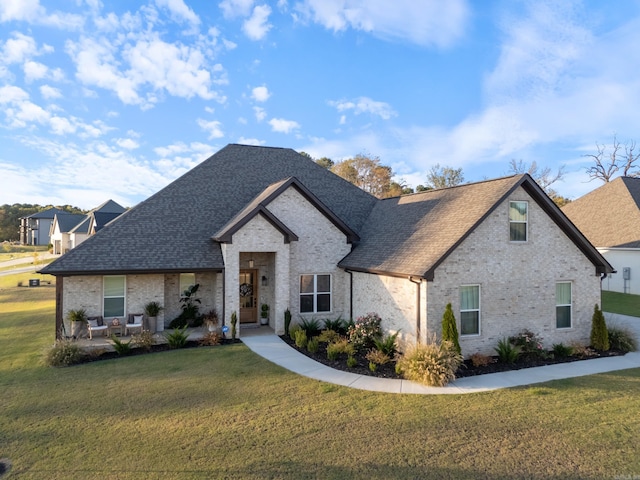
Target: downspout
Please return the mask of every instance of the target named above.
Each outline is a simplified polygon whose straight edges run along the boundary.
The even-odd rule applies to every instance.
[[[222,276],[223,274],[222,281],[222,327],[226,326],[225,325],[225,321],[226,315],[225,316],[226,308],[226,269],[222,269]]]
[[[420,343],[421,327],[420,328],[421,322],[421,301],[420,297],[421,297],[420,287],[422,283],[422,279],[415,281],[412,276],[408,276],[408,280],[416,285],[416,343]]]
[[[345,272],[349,274],[350,278],[350,294],[349,298],[350,302],[349,307],[349,319],[351,320],[353,317],[353,278],[352,271],[345,269]]]

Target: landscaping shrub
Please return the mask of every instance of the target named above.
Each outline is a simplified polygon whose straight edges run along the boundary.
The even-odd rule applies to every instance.
[[[346,339],[340,339],[331,343],[327,347],[327,357],[331,360],[336,360],[340,354],[345,354],[348,356],[353,356],[356,350],[353,344]]]
[[[479,353],[474,353],[470,358],[471,362],[474,367],[481,367],[486,366],[492,363],[494,363],[494,358],[490,356],[481,354]]]
[[[608,337],[611,349],[617,350],[625,353],[637,350],[637,341],[630,330],[618,327],[608,327]]]
[[[123,356],[128,354],[131,352],[133,339],[126,343],[121,340],[114,335],[110,336],[114,344],[114,349],[118,355]]]
[[[571,343],[570,347],[572,350],[572,355],[573,355],[582,359],[593,357],[598,355],[596,351],[589,347],[575,342]]]
[[[340,339],[340,337],[339,333],[333,330],[327,329],[329,330],[323,330],[317,338],[319,342],[324,343],[330,343]]]
[[[292,325],[294,326],[290,326],[289,331],[289,336],[291,340],[295,342],[296,336],[296,332],[300,331],[303,329],[297,324]]]
[[[324,322],[324,326],[325,330],[331,330],[338,333],[346,333],[345,328],[345,322],[340,318],[333,320],[329,319],[325,319]]]
[[[349,328],[348,333],[349,341],[354,345],[357,350],[374,347],[374,339],[382,337],[381,322],[381,318],[375,313],[367,313],[369,314],[357,318],[353,326]]]
[[[356,367],[358,364],[357,359],[353,356],[349,356],[347,359],[347,367],[352,368]]]
[[[134,345],[148,352],[150,351],[155,342],[153,335],[149,330],[144,330],[138,334],[132,336],[132,340]]]
[[[289,330],[291,322],[291,313],[289,309],[287,308],[284,313],[284,319],[285,335],[289,335]]]
[[[498,342],[498,346],[494,348],[498,356],[499,361],[503,363],[515,363],[520,355],[520,347],[517,347],[510,343],[508,339],[503,339]]]
[[[202,337],[199,341],[199,344],[203,346],[214,346],[222,344],[222,336],[220,333],[213,331],[206,331]]]
[[[319,344],[317,336],[312,338],[307,341],[307,350],[311,353],[315,353],[317,352],[319,348]]]
[[[77,343],[66,339],[60,339],[62,340],[57,340],[51,349],[47,351],[45,358],[45,362],[48,366],[59,367],[63,367],[73,365],[81,362],[84,355],[82,350]]]
[[[433,337],[427,344],[416,344],[410,347],[398,360],[396,367],[396,372],[401,373],[404,378],[422,383],[429,386],[444,386],[451,381],[455,379],[455,373],[461,364],[463,359],[457,351],[452,343],[448,341],[438,342]]]
[[[233,311],[231,315],[230,324],[231,322],[231,334],[232,340],[236,340],[237,330],[237,315],[236,311]]]
[[[592,347],[597,350],[604,351],[608,351],[610,348],[608,333],[604,316],[597,303],[595,304],[594,311],[592,318],[592,325],[590,339]]]
[[[445,310],[442,320],[442,340],[451,342],[456,350],[460,355],[461,349],[459,342],[459,336],[456,323],[456,320],[453,312],[451,303],[447,303]]]
[[[174,349],[181,348],[185,346],[187,342],[188,336],[186,332],[186,327],[175,329],[170,333],[165,334],[169,348]]]
[[[509,337],[508,341],[513,345],[518,348],[520,353],[526,355],[528,354],[536,356],[545,356],[546,354],[543,348],[542,339],[532,332],[526,329],[514,336]]]
[[[565,358],[571,356],[573,353],[573,348],[570,346],[564,345],[563,343],[559,343],[557,344],[553,344],[552,349],[553,355],[559,358]]]
[[[306,331],[301,328],[298,330],[296,330],[295,335],[295,343],[298,348],[303,348],[307,347],[308,339]]]
[[[318,335],[321,330],[320,322],[316,319],[301,319],[300,326],[302,330],[304,330],[308,338],[311,338]]]
[[[395,332],[397,333],[380,338],[374,338],[374,342],[375,348],[391,358],[396,354],[397,350],[397,339],[399,332]]]
[[[375,371],[377,369],[377,365],[383,365],[391,361],[391,357],[381,351],[376,349],[372,349],[367,353],[365,358],[369,361],[369,366],[371,371]]]

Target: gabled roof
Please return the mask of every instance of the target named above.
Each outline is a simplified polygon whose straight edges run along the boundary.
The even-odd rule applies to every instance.
[[[529,175],[526,174],[441,189],[379,201],[371,214],[361,235],[362,240],[355,249],[340,262],[340,266],[349,270],[385,274],[395,276],[412,276],[433,280],[436,269],[475,228],[485,219],[518,187],[525,189],[529,194],[593,263],[598,273],[614,271],[604,258],[569,221]]]
[[[73,214],[64,212],[56,214],[54,224],[57,222],[59,232],[66,233],[72,230],[85,220],[86,216],[82,214]]]
[[[562,210],[596,247],[640,248],[640,178],[624,177],[619,177],[564,206]]]
[[[109,214],[120,214],[125,213],[126,209],[114,201],[110,199],[91,211],[92,212],[97,212]]]
[[[308,189],[298,180],[294,176],[276,183],[269,186],[254,199],[241,211],[235,216],[218,232],[213,236],[214,240],[224,243],[231,242],[232,235],[250,220],[258,214],[260,214],[285,235],[285,242],[288,243],[293,240],[298,240],[297,236],[279,221],[267,208],[270,203],[290,187],[295,189],[330,221],[345,234],[349,243],[359,240],[359,236],[339,218]]]
[[[44,268],[41,272],[59,275],[101,274],[134,272],[188,272],[223,269],[224,265],[220,244],[211,238],[271,185],[294,176],[323,205],[354,232],[358,235],[377,199],[291,149],[237,145],[227,146],[143,202],[124,213],[78,246]]]

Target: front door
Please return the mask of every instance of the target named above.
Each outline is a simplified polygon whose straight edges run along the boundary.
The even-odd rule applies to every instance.
[[[241,270],[239,278],[240,302],[240,323],[257,323],[257,300],[258,296],[256,279],[257,277],[257,270]]]

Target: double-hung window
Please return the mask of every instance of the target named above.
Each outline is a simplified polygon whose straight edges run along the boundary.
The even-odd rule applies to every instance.
[[[306,274],[300,276],[300,313],[318,313],[331,311],[331,275],[325,274]]]
[[[525,201],[511,201],[509,204],[509,215],[510,237],[510,242],[526,242],[528,235],[528,203]]]
[[[125,302],[126,280],[126,276],[103,276],[103,317],[124,317],[125,313]]]
[[[460,335],[480,335],[480,285],[468,285],[460,287]]]
[[[572,324],[572,282],[558,282],[556,285],[556,328],[571,328]]]

